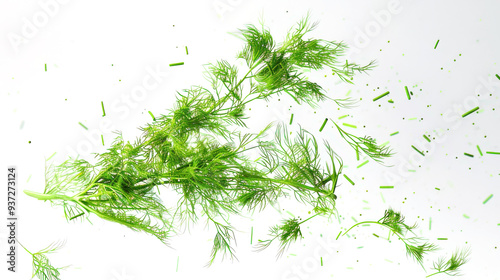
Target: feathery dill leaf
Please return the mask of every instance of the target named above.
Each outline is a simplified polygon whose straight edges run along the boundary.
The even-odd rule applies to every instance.
[[[21,244],[19,243],[24,250],[29,253],[32,257],[32,278],[36,276],[39,280],[60,280],[60,274],[59,270],[66,267],[57,268],[52,265],[46,255],[54,252],[64,246],[64,242],[57,242],[51,244],[45,248],[37,252],[32,253]]]
[[[427,276],[428,277],[442,273],[444,273],[450,276],[461,276],[460,268],[468,262],[468,258],[471,252],[469,246],[461,249],[456,249],[456,251],[452,253],[451,257],[447,261],[445,257],[441,257],[436,261],[433,262],[433,268],[436,272]]]

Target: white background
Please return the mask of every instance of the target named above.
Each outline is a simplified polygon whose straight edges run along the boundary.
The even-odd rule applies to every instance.
[[[346,146],[329,123],[318,137],[329,140],[346,163],[345,172],[356,183],[354,187],[342,178],[337,206],[340,216],[338,220],[314,219],[303,228],[304,239],[296,243],[279,259],[275,260],[276,246],[257,254],[250,245],[250,230],[254,229],[253,243],[266,238],[267,228],[292,214],[307,217],[308,209],[292,201],[281,201],[280,213],[274,209],[235,219],[238,261],[218,260],[210,268],[203,267],[209,258],[213,228],[205,228],[203,221],[182,235],[171,238],[171,249],[152,237],[91,216],[92,223],[67,223],[60,209],[18,193],[18,239],[33,252],[57,240],[66,240],[66,247],[49,256],[54,266],[72,265],[61,273],[63,279],[304,279],[423,279],[435,259],[459,247],[470,246],[472,250],[470,262],[464,266],[462,279],[499,279],[500,245],[500,155],[479,156],[476,145],[484,151],[500,151],[499,114],[500,81],[494,76],[500,74],[499,1],[245,1],[241,0],[191,1],[60,1],[46,9],[43,4],[51,1],[2,1],[0,5],[0,76],[1,168],[14,164],[19,170],[19,190],[43,191],[45,159],[56,153],[51,161],[58,164],[72,154],[91,159],[90,153],[105,151],[99,139],[102,133],[107,145],[114,139],[111,130],[123,130],[125,139],[132,140],[139,134],[137,128],[152,120],[147,111],[160,115],[172,106],[176,91],[203,83],[203,65],[221,59],[236,63],[234,57],[244,43],[232,34],[247,24],[258,24],[261,17],[279,42],[289,28],[309,12],[320,24],[310,36],[346,42],[354,48],[347,58],[362,64],[376,58],[378,66],[368,75],[357,75],[354,86],[341,83],[327,70],[314,77],[333,97],[362,99],[354,110],[338,109],[334,103],[325,103],[317,110],[297,105],[287,98],[257,104],[248,111],[252,127],[259,129],[270,121],[288,121],[291,113],[296,114],[290,131],[296,131],[299,125],[316,133],[324,118],[350,116],[337,122],[357,125],[358,129],[344,128],[358,135],[372,135],[381,143],[388,142],[397,154],[383,166],[372,161],[360,168],[353,151]],[[361,227],[336,241],[337,232],[354,224],[354,220],[379,219],[388,206],[403,212],[409,222],[419,221],[419,234],[444,248],[426,259],[427,272],[406,256],[401,242],[382,238],[388,232],[376,227]],[[5,263],[0,266],[1,279],[30,279],[31,261],[28,254],[18,248],[18,273],[7,273]],[[135,93],[152,71],[161,72],[153,86],[140,96]],[[7,226],[0,226],[0,253],[6,254]],[[461,119],[463,113],[477,106],[480,112]],[[1,209],[6,209],[6,190],[1,192]],[[371,99],[389,90],[391,94],[376,102]],[[427,152],[423,158],[412,149],[411,144]],[[405,84],[415,95],[408,101],[404,89]],[[107,116],[102,118],[100,101],[105,103]],[[184,61],[184,66],[172,67],[168,64]],[[432,137],[432,143],[424,141],[423,133]],[[383,185],[394,185],[395,189],[379,189]],[[84,130],[77,122],[85,124],[90,130]],[[482,203],[490,194],[495,195],[486,203]],[[474,158],[464,156],[464,152],[474,154]]]

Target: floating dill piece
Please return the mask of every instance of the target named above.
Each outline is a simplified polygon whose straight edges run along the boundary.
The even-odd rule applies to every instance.
[[[476,108],[472,109],[471,110],[467,112],[462,115],[463,118],[473,113],[478,110],[479,110],[479,107],[474,107]]]
[[[349,116],[348,114],[341,116],[338,118],[339,120]]]
[[[393,103],[395,102],[391,99],[389,99],[388,102],[392,104]]]
[[[430,138],[424,134],[423,137],[424,138],[429,142],[431,142]]]
[[[405,90],[408,100],[411,100],[411,97],[407,86],[405,86]]]
[[[343,174],[343,175],[347,181],[349,181],[352,185],[356,185],[355,184],[346,174]]]
[[[103,114],[102,117],[106,116],[104,105],[102,100],[101,102],[101,105]]]
[[[440,188],[435,187],[436,190],[440,191]]]
[[[103,135],[101,133],[101,137],[102,145],[105,146]]]
[[[357,128],[357,126],[355,125],[350,124],[346,123],[343,123],[343,125],[349,127],[353,128]]]
[[[500,155],[500,152],[486,151],[486,154],[491,154]]]
[[[186,55],[190,54],[189,53],[188,50],[188,48],[189,47],[185,46]]]
[[[357,166],[357,168],[359,168],[363,166],[369,162],[367,159],[366,161]]]
[[[253,227],[251,227],[251,243],[249,244],[253,244]]]
[[[467,153],[464,152],[464,155],[470,157],[474,157],[474,155]]]
[[[390,134],[390,136],[393,136],[399,134],[399,131],[397,131],[395,132]]]
[[[437,240],[448,240],[448,238],[437,238]]]
[[[388,95],[389,94],[391,93],[388,91],[382,94],[377,97],[374,98],[373,101],[376,101]]]
[[[170,67],[175,66],[179,66],[184,65],[184,62],[177,62],[179,63],[175,63],[169,64]]]
[[[412,145],[410,146],[416,151],[423,156],[425,156],[425,154],[414,146]]]
[[[486,204],[493,196],[493,194],[490,194],[483,202],[483,204]]]
[[[78,123],[86,130],[88,130],[88,128],[80,122]]]
[[[47,72],[47,64],[45,64],[45,72]]]
[[[323,259],[324,258],[320,257],[321,266],[323,266]]]
[[[435,45],[434,49],[436,49],[440,41],[439,39],[438,39]]]
[[[392,189],[395,187],[393,186],[380,186],[381,189]]]
[[[294,116],[293,112],[291,115],[289,124],[292,125]]]
[[[328,118],[325,118],[325,119],[322,125],[319,130],[321,133],[324,128],[328,120]]]
[[[496,76],[498,80],[500,80],[500,76],[497,74],[494,75]]]
[[[483,156],[483,154],[479,146],[480,145],[476,145],[477,148],[480,155],[481,156]]]

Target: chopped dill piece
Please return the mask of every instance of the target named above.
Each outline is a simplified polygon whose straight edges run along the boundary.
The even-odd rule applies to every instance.
[[[289,124],[292,125],[294,116],[293,112],[291,115]]]
[[[353,128],[357,128],[357,126],[355,125],[344,123],[343,124],[343,125],[349,127]]]
[[[467,112],[462,115],[463,118],[473,113],[478,110],[479,110],[479,107],[476,107]]]
[[[347,181],[349,181],[352,185],[356,185],[355,184],[346,174],[343,174],[343,175]]]
[[[416,172],[416,170],[408,169],[408,172]]]
[[[325,119],[322,125],[319,130],[321,133],[324,128],[328,120],[328,118],[325,118]]]
[[[253,225],[251,228],[251,244],[253,244]]]
[[[493,196],[493,194],[490,194],[483,202],[483,204],[486,204]]]
[[[377,234],[373,233],[372,233],[375,237],[379,238],[379,236]]]
[[[425,156],[425,155],[422,151],[418,150],[415,146],[411,145],[412,148],[416,151],[423,156]]]
[[[468,216],[469,215],[463,214],[463,217],[467,219],[471,218]]]
[[[45,72],[47,72],[47,64],[45,64]]]
[[[104,105],[102,100],[101,103],[101,104],[103,115],[102,114],[103,117],[106,116]]]
[[[483,157],[483,154],[478,144],[477,146],[478,151],[481,157],[482,155]]]
[[[340,236],[342,232],[341,230],[336,238],[337,241]]]
[[[357,223],[358,221],[352,216],[351,215],[352,220]]]
[[[467,153],[464,152],[464,155],[470,157],[474,157],[474,155]]]
[[[74,216],[73,216],[70,218],[69,219],[70,221],[84,215],[86,213],[82,212],[78,214]]]
[[[380,186],[381,189],[392,189],[395,187],[393,186]]]
[[[320,257],[321,266],[323,266],[323,259],[324,258]]]
[[[423,137],[424,138],[429,142],[431,142],[430,138],[424,134]]]
[[[345,114],[347,115],[340,116],[338,119],[340,120],[341,119],[349,116],[349,114]]]
[[[356,158],[358,162],[360,158],[359,153],[359,149],[360,148],[356,147]]]
[[[486,151],[486,154],[491,154],[500,155],[500,152]]]
[[[179,255],[177,259],[176,272],[178,272],[179,262],[179,257],[180,257]]]
[[[86,130],[88,130],[88,128],[80,122],[78,123]]]
[[[497,74],[494,75],[496,76],[498,80],[500,80],[500,76]]]
[[[103,135],[101,133],[101,137],[102,145],[105,146]]]
[[[55,151],[50,157],[45,160],[48,161],[57,153]]]
[[[357,166],[357,168],[360,168],[361,167],[369,162],[369,160],[366,160],[366,161]]]
[[[169,64],[170,67],[175,66],[179,66],[184,65],[184,62],[177,62],[179,63],[175,63]]]
[[[436,190],[440,191],[440,188],[435,187]]]
[[[30,174],[26,182],[27,184],[30,180],[32,175]]]
[[[431,230],[432,223],[432,219],[430,216],[429,221],[429,230]]]
[[[361,249],[365,247],[364,246],[361,246],[357,247],[357,249]]]
[[[156,119],[150,110],[149,112],[148,110],[149,115],[152,117],[153,121],[156,121]]]
[[[437,240],[448,240],[448,238],[437,238]]]
[[[411,100],[411,97],[407,86],[405,86],[405,89],[408,100]]]
[[[388,91],[380,95],[379,96],[374,98],[373,101],[376,101],[382,98],[383,97],[387,96],[387,95],[391,93]]]
[[[434,49],[436,49],[440,41],[439,39],[438,39],[435,45]]]
[[[385,201],[385,199],[383,195],[381,191],[380,193],[383,203],[387,203]]]
[[[395,102],[391,99],[389,99],[388,101],[389,103],[393,103]]]
[[[412,91],[410,91],[410,95],[414,95]]]
[[[417,117],[412,117],[414,118],[408,118],[408,120],[417,120]]]
[[[188,48],[189,47],[185,46],[186,55],[190,54],[189,53],[188,50]]]
[[[395,132],[390,134],[390,136],[393,136],[399,134],[399,131],[397,131]]]

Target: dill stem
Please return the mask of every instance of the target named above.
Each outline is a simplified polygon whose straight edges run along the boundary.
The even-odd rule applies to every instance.
[[[34,192],[28,190],[24,190],[24,192],[25,194],[38,199],[46,201],[47,200],[61,200],[74,201],[76,200],[72,197],[66,196],[67,195],[49,194],[45,194]]]
[[[437,271],[439,272],[436,272],[432,274],[426,276],[426,278],[430,277],[434,275],[436,275],[440,273],[442,273],[442,271]]]

